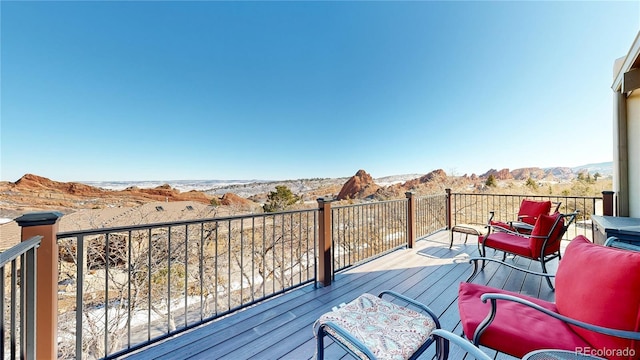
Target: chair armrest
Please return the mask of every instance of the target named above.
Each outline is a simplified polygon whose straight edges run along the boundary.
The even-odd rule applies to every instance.
[[[495,262],[500,264],[525,273],[528,274],[546,277],[547,278],[554,278],[556,274],[552,274],[534,271],[527,269],[521,268],[512,264],[497,259],[485,257],[470,257],[469,261],[473,266],[472,272],[465,282],[470,282],[477,276],[479,268],[478,263],[480,261],[488,261]]]
[[[495,229],[500,232],[506,233],[512,235],[524,237],[529,236],[525,234],[524,234],[508,229],[499,226],[489,225],[491,224],[488,225],[489,229],[488,234],[491,234],[492,230]]]
[[[525,222],[521,221],[512,221],[508,223],[514,228],[517,228],[523,230],[532,231],[534,227],[534,226]]]
[[[434,340],[438,337],[442,338],[457,345],[458,346],[475,358],[479,360],[491,360],[493,359],[483,352],[477,347],[467,340],[448,331],[441,329],[436,329],[431,334]]]
[[[396,292],[389,290],[385,290],[380,293],[377,297],[382,298],[386,294],[402,300],[410,304],[427,313],[431,317],[435,324],[437,329],[441,329],[441,326],[437,316],[429,307],[415,300]]]
[[[479,344],[479,340],[481,335],[488,327],[495,318],[497,307],[497,300],[502,300],[515,302],[527,306],[552,317],[572,325],[578,326],[588,330],[611,336],[634,340],[640,340],[640,332],[631,331],[608,328],[587,323],[556,313],[524,299],[511,295],[495,293],[486,293],[481,296],[481,300],[486,303],[490,299],[491,310],[487,317],[478,326],[473,336],[474,344]]]
[[[326,335],[332,338],[338,344],[350,353],[356,357],[360,357],[355,354],[353,350],[347,347],[342,345],[342,342],[335,338],[331,333],[326,331],[325,328],[329,328],[340,336],[343,340],[347,341],[359,351],[366,355],[370,359],[376,359],[375,355],[360,341],[354,337],[340,326],[332,322],[326,322],[317,326],[316,332],[316,336],[319,337]]]

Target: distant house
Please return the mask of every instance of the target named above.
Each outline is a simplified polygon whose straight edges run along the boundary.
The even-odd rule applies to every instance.
[[[617,196],[617,211],[616,215],[640,218],[640,56],[640,32],[639,32],[625,57],[617,59],[614,64],[614,77],[612,88],[614,92],[613,113],[614,174],[613,189]]]

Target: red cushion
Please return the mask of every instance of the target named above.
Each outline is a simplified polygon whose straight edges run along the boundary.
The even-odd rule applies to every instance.
[[[534,225],[539,215],[544,214],[549,214],[551,207],[551,201],[535,201],[531,200],[523,199],[518,213],[518,217],[521,221],[529,224]]]
[[[580,235],[571,241],[559,266],[556,278],[556,302],[559,313],[578,320],[592,324],[621,330],[640,331],[640,252],[624,250],[597,245]],[[635,358],[640,355],[640,342],[606,336],[577,327],[572,328],[596,349],[635,349]],[[615,359],[628,359],[628,357],[613,357]]]
[[[588,345],[585,341],[575,334],[567,324],[526,306],[512,302],[498,300],[496,317],[493,322],[482,335],[480,343],[486,346],[519,358],[531,351],[546,348],[552,348],[573,351],[577,348],[583,348]],[[484,319],[490,311],[490,302],[483,303],[479,297],[484,293],[498,293],[514,295],[532,302],[556,313],[556,305],[546,301],[499,289],[471,283],[461,283],[459,289],[458,307],[465,335],[471,340],[477,327]]]
[[[529,247],[529,239],[525,237],[503,232],[496,232],[491,234],[481,241],[485,246],[515,254],[526,257],[531,258],[531,251]]]
[[[545,239],[536,236],[540,236],[547,237],[556,221],[562,214],[556,213],[552,215],[541,214],[538,218],[531,233],[531,236],[529,240],[529,247],[534,258],[539,258]],[[558,224],[549,238],[545,251],[545,255],[558,251],[560,247],[560,234],[562,230],[562,226],[564,225],[564,218],[560,219]]]

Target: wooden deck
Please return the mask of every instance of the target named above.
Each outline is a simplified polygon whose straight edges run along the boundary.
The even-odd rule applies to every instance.
[[[399,250],[372,261],[337,274],[334,282],[329,287],[317,288],[310,285],[289,292],[168,339],[129,355],[128,359],[308,359],[314,358],[315,346],[312,325],[318,317],[340,303],[348,302],[364,292],[376,294],[385,289],[394,290],[428,305],[439,317],[443,328],[459,334],[461,329],[457,305],[458,284],[470,274],[471,266],[466,259],[478,254],[476,238],[470,235],[467,246],[463,244],[464,235],[456,234],[453,249],[448,249],[449,233],[442,231],[417,242],[416,248]],[[553,301],[554,294],[540,277],[531,276],[489,263],[484,271],[473,281]],[[341,348],[327,339],[326,359],[349,358]],[[539,263],[516,257],[514,263],[540,271]],[[450,359],[462,359],[466,355],[453,346],[450,355]],[[506,355],[484,348],[489,355],[499,359],[514,359]],[[434,345],[420,358],[425,359],[433,358],[435,350]],[[555,259],[548,267],[553,273],[557,264]]]

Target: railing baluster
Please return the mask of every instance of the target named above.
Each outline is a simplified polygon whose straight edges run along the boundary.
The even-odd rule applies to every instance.
[[[255,217],[252,217],[252,237],[251,242],[252,246],[251,259],[252,263],[251,267],[252,271],[251,294],[252,303],[254,300],[255,302],[255,253],[256,255],[255,246]]]
[[[189,238],[188,225],[185,225],[185,234],[184,238],[185,242],[184,251],[184,327],[188,327],[188,295],[189,297],[188,290],[188,275],[189,271],[188,266],[188,246]]]
[[[3,264],[0,268],[0,290],[1,294],[0,303],[0,338],[1,342],[0,347],[0,360],[5,358],[5,325],[4,327],[5,321],[5,298],[6,294],[5,283],[5,267]]]
[[[110,257],[109,248],[109,233],[106,233],[105,236],[105,295],[104,299],[105,313],[105,321],[104,342],[105,340],[104,347],[104,357],[108,356],[108,345],[109,325],[108,321],[109,317],[108,318],[109,298],[109,283],[108,279],[109,269],[109,255]]]
[[[267,271],[267,260],[265,254],[266,256],[266,242],[265,244],[266,238],[266,217],[262,217],[263,221],[262,228],[263,229],[262,234],[263,259],[262,263],[263,267],[262,271],[263,273],[262,278],[262,289],[263,295],[264,297],[266,293]]]
[[[215,247],[214,270],[215,274],[213,288],[214,286],[214,314],[218,315],[219,311],[218,310],[218,278],[219,280],[218,273],[218,267],[219,245],[218,241],[219,239],[218,235],[218,231],[220,223],[216,221],[215,224],[215,241],[214,239]]]
[[[200,229],[199,254],[198,258],[199,264],[199,277],[200,281],[199,285],[200,299],[200,321],[202,321],[204,317],[203,310],[204,312],[204,241],[205,243],[204,234],[204,221],[200,225]]]
[[[227,260],[228,272],[227,276],[228,276],[227,299],[227,310],[230,310],[232,308],[231,303],[231,299],[232,285],[231,280],[232,276],[231,271],[231,241],[232,225],[231,220],[228,220],[227,225],[228,229],[227,230],[228,234],[227,239]]]
[[[239,271],[240,279],[240,304],[244,304],[244,275],[243,277],[244,268],[244,219],[240,219],[240,239],[239,243],[240,249],[240,267]]]
[[[16,334],[17,324],[17,298],[17,262],[15,258],[11,262],[11,280],[10,289],[11,293],[10,302],[10,307],[12,310],[10,314],[10,333],[11,341],[10,343],[11,359],[16,359],[17,349],[17,344],[16,342],[17,338]],[[2,312],[5,309],[0,309]]]
[[[83,345],[82,341],[84,329],[83,328],[83,323],[84,303],[83,298],[84,290],[83,292],[85,270],[87,265],[85,262],[86,258],[85,251],[85,237],[81,235],[77,238],[76,259],[77,268],[76,279],[76,331],[75,335],[76,339],[76,358],[81,359],[83,355],[82,353]]]
[[[132,311],[131,306],[132,302],[131,299],[132,291],[131,287],[132,259],[132,232],[130,229],[128,232],[127,248],[128,246],[127,257],[127,264],[128,268],[127,275],[128,280],[127,283],[127,314],[128,314],[126,323],[127,325],[127,348],[131,348],[131,327]]]
[[[148,264],[147,275],[148,281],[147,286],[148,290],[147,297],[147,307],[148,311],[147,326],[147,341],[151,341],[151,313],[152,283],[152,230],[150,227],[148,230],[148,247],[147,245],[148,253]]]

